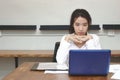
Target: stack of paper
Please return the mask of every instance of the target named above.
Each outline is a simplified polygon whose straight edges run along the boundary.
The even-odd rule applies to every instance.
[[[58,71],[52,70],[47,70],[44,72],[45,74],[48,73],[54,74],[59,73],[57,74],[62,73],[68,73],[68,71],[60,71],[56,70]]]
[[[111,78],[112,79],[119,79],[120,80],[120,70],[116,72]]]
[[[115,65],[110,65],[110,67],[109,72],[111,72],[115,74],[110,78],[113,79],[120,79],[120,64],[113,64]]]
[[[57,73],[68,73],[68,67],[64,64],[57,64],[56,68],[54,69],[45,70],[45,74],[48,73],[56,74]]]

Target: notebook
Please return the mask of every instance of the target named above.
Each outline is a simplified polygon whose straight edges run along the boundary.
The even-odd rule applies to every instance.
[[[40,62],[35,64],[34,64],[31,69],[32,70],[36,71],[43,70],[43,71],[46,70],[59,71],[64,71],[68,70],[68,69],[67,65],[63,64],[65,65],[61,65],[55,62]]]
[[[70,50],[69,53],[69,74],[72,75],[107,75],[109,71],[110,59],[111,54],[111,50]]]

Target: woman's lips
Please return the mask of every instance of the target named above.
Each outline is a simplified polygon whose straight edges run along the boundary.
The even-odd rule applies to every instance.
[[[78,32],[79,35],[84,35],[84,32]]]

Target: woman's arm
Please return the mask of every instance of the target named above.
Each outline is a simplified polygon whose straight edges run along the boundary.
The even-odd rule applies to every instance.
[[[66,64],[67,62],[67,61],[69,50],[70,43],[65,40],[65,36],[63,36],[61,40],[60,45],[58,49],[56,57],[57,63],[62,64]]]
[[[86,43],[87,50],[88,49],[101,49],[101,46],[99,41],[99,37],[96,35],[94,34],[90,35],[94,38],[88,40]]]

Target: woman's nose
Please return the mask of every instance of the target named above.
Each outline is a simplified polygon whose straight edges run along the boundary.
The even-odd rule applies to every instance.
[[[83,30],[83,27],[81,26],[79,26],[79,30]]]

